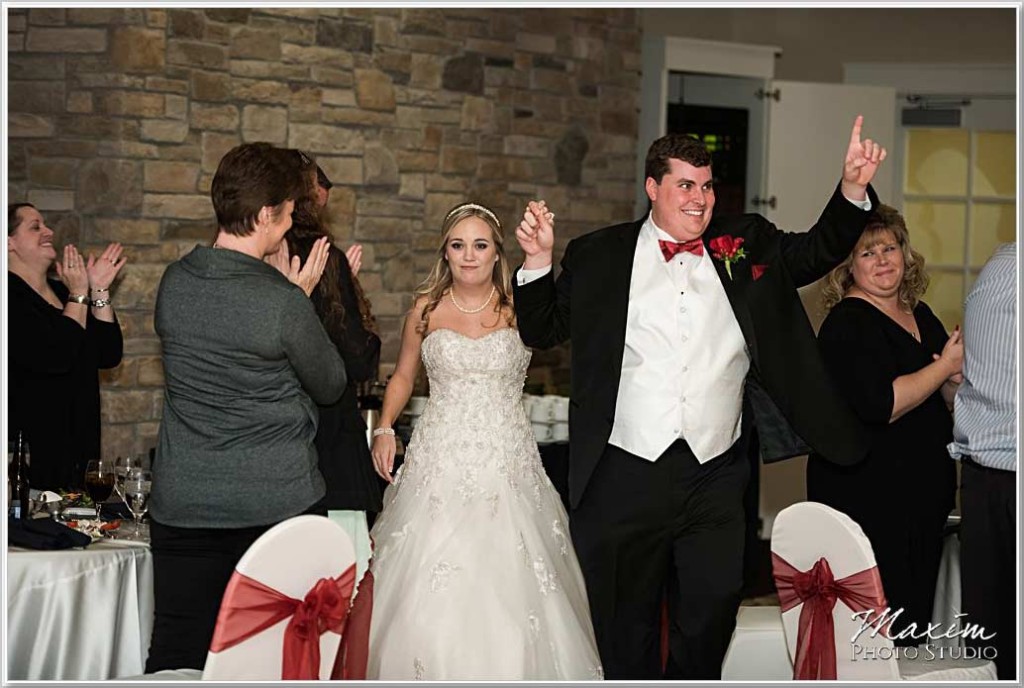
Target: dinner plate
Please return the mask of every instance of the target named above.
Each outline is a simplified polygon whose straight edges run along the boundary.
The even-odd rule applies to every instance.
[[[98,522],[94,519],[84,519],[80,520],[72,520],[65,523],[70,527],[91,537],[94,542],[101,539],[106,535],[115,531],[119,528],[122,522],[121,520]]]

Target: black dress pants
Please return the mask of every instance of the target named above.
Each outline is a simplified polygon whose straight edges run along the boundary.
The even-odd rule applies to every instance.
[[[571,514],[569,527],[585,579],[598,646],[606,679],[720,679],[723,659],[734,627],[742,589],[745,516],[743,497],[751,469],[746,457],[733,449],[701,465],[684,440],[677,440],[656,462],[650,462],[609,444],[597,466],[579,506]],[[667,593],[669,617],[669,658],[663,676],[660,655],[660,622],[663,596]]]
[[[204,667],[224,592],[237,563],[256,539],[276,524],[239,528],[182,528],[161,524],[153,519],[150,529],[153,563],[155,619],[145,672],[150,673],[166,669],[192,668],[200,670]],[[304,512],[326,516],[326,510],[311,509]]]
[[[1016,622],[1017,603],[1016,590],[1017,537],[1016,532],[1016,495],[1017,475],[1015,471],[999,470],[982,466],[966,458],[962,461],[961,484],[961,508],[960,541],[962,599],[961,611],[967,615],[960,622],[983,626],[988,640],[965,638],[968,645],[984,648],[995,648],[997,655],[994,659],[999,680],[1015,680],[1017,651]]]

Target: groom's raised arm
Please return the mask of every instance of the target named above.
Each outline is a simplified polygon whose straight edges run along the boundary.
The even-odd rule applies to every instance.
[[[514,302],[518,328],[524,344],[529,347],[543,349],[557,345],[569,339],[571,272],[567,267],[570,250],[568,246],[562,262],[562,270],[556,282],[553,273],[553,213],[549,212],[543,202],[531,201],[528,205],[522,221],[516,231],[516,237],[526,256],[525,264],[512,277]]]
[[[782,239],[782,257],[795,284],[799,287],[811,283],[820,278],[845,259],[854,248],[870,216],[870,211],[878,207],[879,200],[870,184],[880,164],[888,156],[885,148],[870,139],[861,139],[863,116],[856,116],[844,160],[842,178],[815,225],[807,233],[787,234]]]

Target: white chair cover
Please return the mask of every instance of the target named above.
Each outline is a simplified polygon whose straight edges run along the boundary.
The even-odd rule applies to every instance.
[[[904,659],[905,648],[895,651],[891,640],[883,633],[872,634],[870,628],[860,633],[862,620],[853,616],[854,612],[841,600],[837,600],[833,611],[837,680],[996,680],[995,666],[991,661],[933,659],[922,649],[916,653],[917,659]],[[779,513],[774,522],[771,544],[772,551],[800,571],[808,571],[821,558],[827,559],[836,580],[876,566],[871,544],[858,524],[841,512],[816,502],[801,502],[788,507]],[[791,659],[795,657],[800,614],[803,604],[782,613],[783,626]]]
[[[321,578],[335,578],[355,563],[355,554],[350,538],[340,525],[322,516],[304,515],[289,519],[270,529],[254,542],[236,566],[236,571],[300,601]],[[203,680],[281,680],[283,635],[289,620],[287,618],[228,649],[208,653],[202,676]],[[320,637],[321,660],[319,677],[326,679],[330,677],[341,638],[338,634],[328,631]]]
[[[793,669],[787,649],[779,606],[740,606],[736,626],[723,662],[721,679],[725,681],[785,681],[792,679]]]

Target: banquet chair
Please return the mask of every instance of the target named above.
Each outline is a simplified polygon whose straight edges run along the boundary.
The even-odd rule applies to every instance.
[[[801,502],[780,511],[774,522],[771,543],[774,576],[781,603],[783,628],[796,680],[892,680],[955,681],[996,680],[995,666],[991,661],[950,657],[951,649],[928,651],[926,638],[918,648],[895,648],[883,629],[867,623],[883,614],[887,605],[871,543],[857,523],[841,512],[816,502]]]
[[[792,679],[792,665],[790,661],[783,629],[780,606],[775,605],[759,606],[741,606],[738,611],[735,628],[722,665],[721,677],[722,681],[786,681]]]
[[[312,680],[331,678],[356,582],[355,552],[350,537],[340,525],[323,516],[303,515],[283,521],[267,531],[254,542],[239,561],[224,593],[211,646],[202,672],[189,669],[167,670],[122,680],[230,680],[259,681],[289,679]]]

